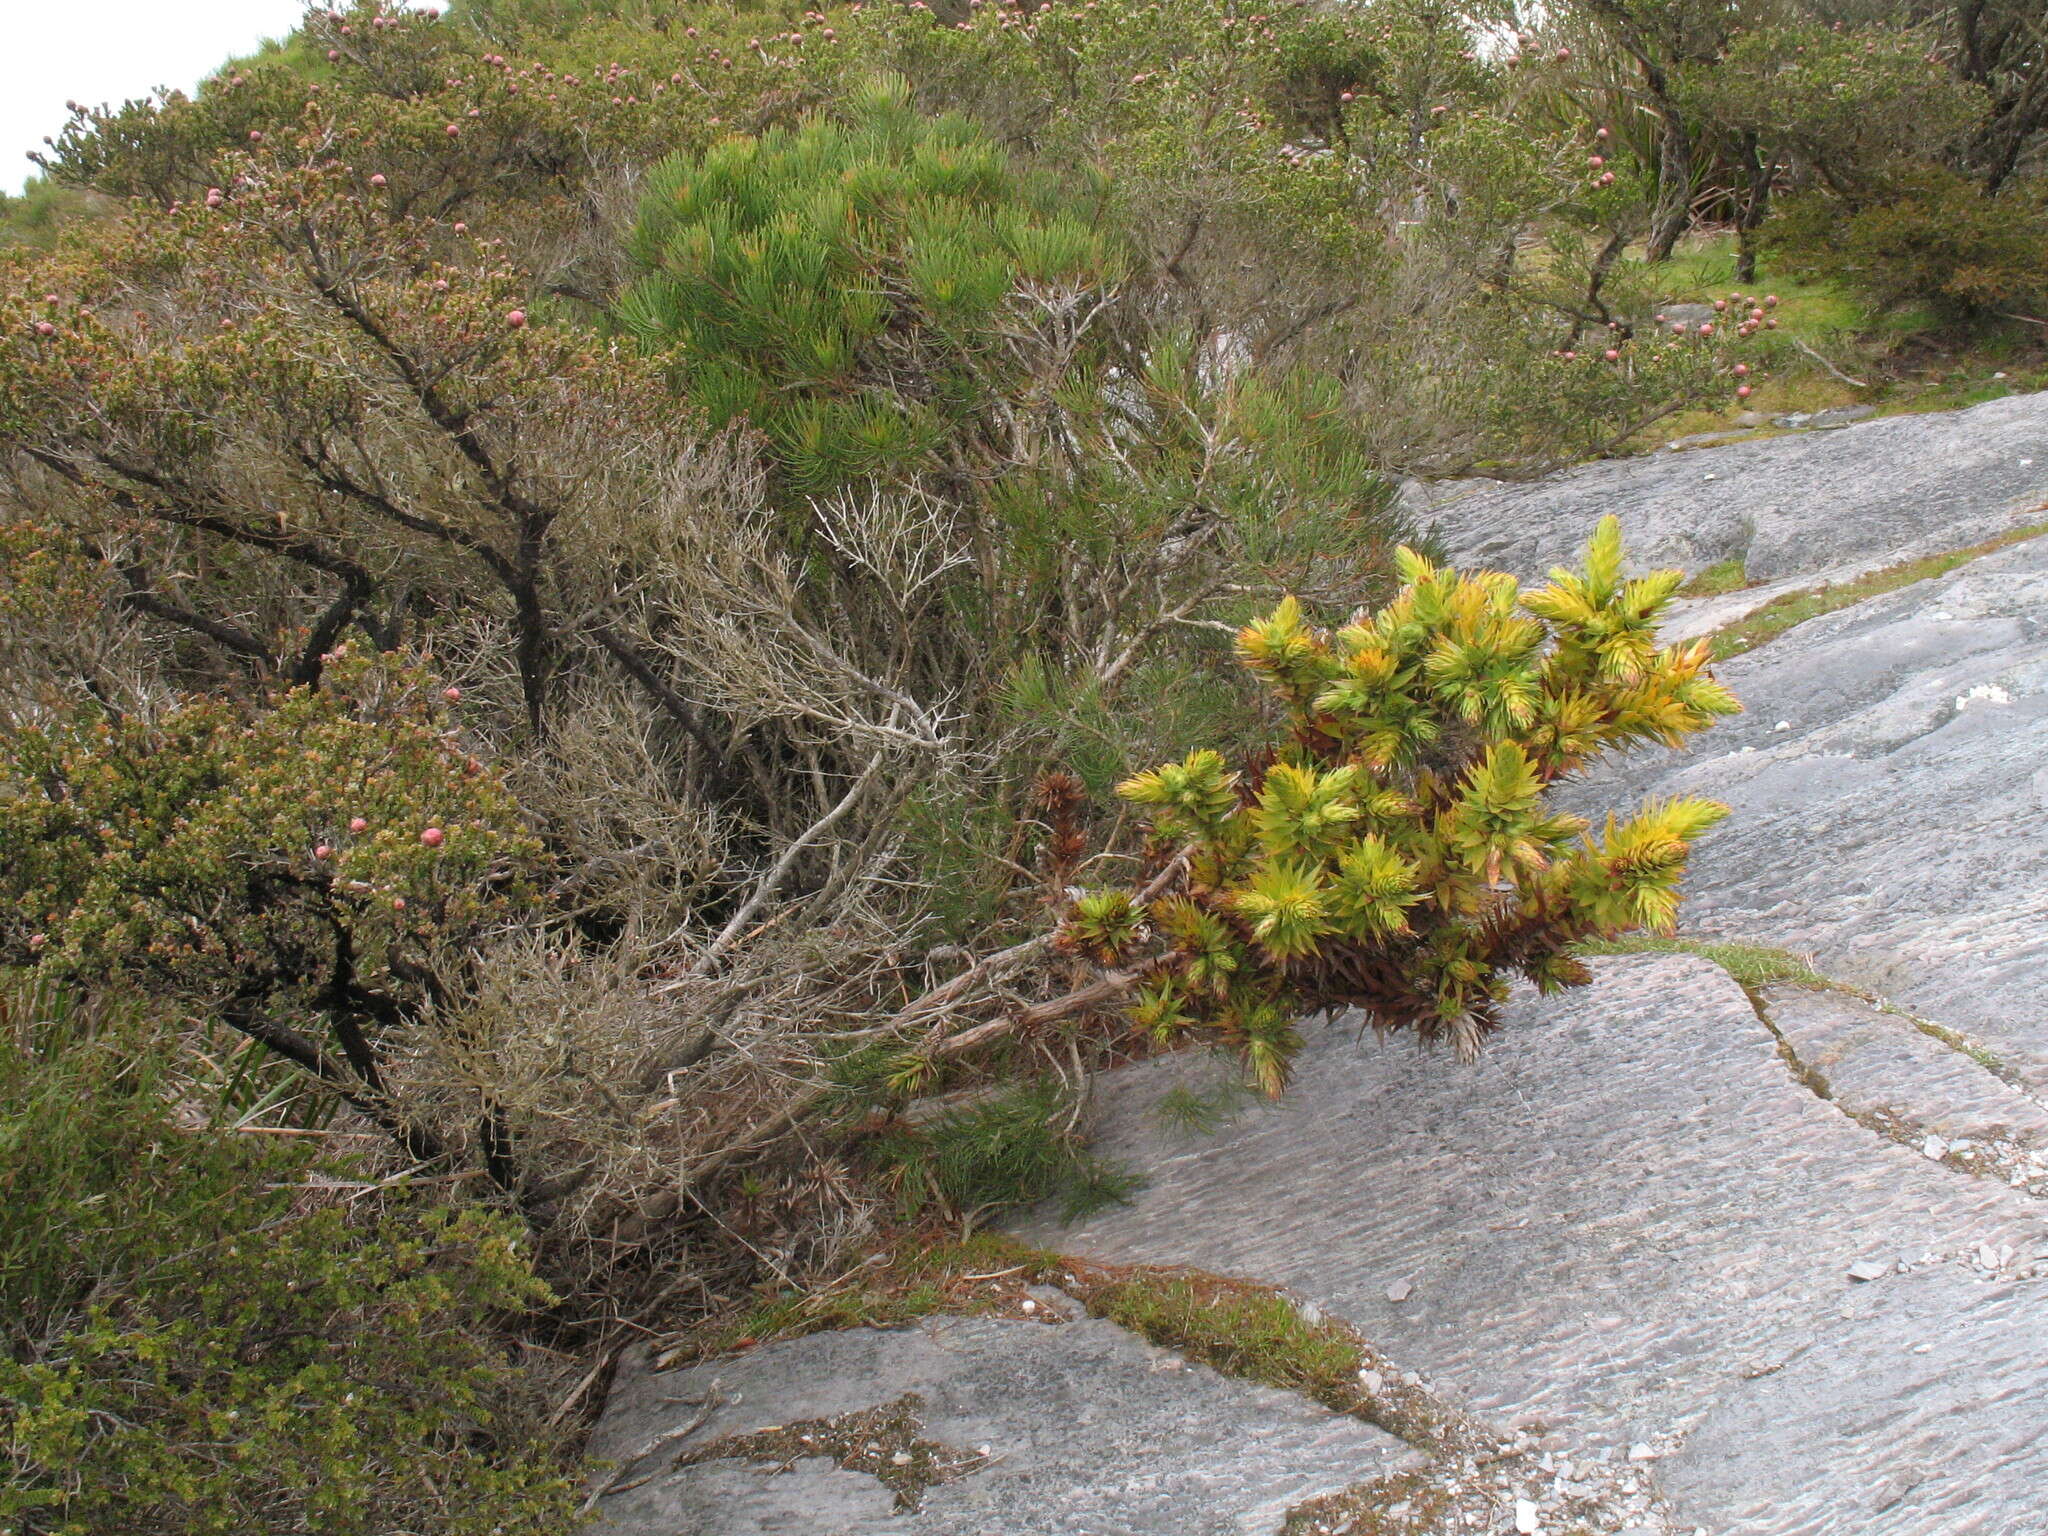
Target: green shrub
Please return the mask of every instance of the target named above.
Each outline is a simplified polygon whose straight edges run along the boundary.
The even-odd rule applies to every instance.
[[[797,130],[726,139],[706,152],[665,161],[652,175],[630,251],[643,274],[618,305],[625,328],[651,348],[678,347],[684,388],[718,426],[743,415],[767,435],[792,488],[807,494],[936,465],[947,445],[1019,384],[1020,360],[1007,344],[1003,321],[1029,295],[1073,307],[1114,277],[1117,258],[1100,232],[1019,182],[998,146],[962,117],[922,118],[909,108],[900,82],[883,81],[855,98],[847,125],[816,117]]]
[[[393,1532],[554,1536],[570,1528],[570,1470],[544,1432],[496,1331],[496,1317],[545,1302],[508,1223],[481,1211],[455,1212],[389,1193],[350,1210],[318,1195],[313,1163],[281,1139],[189,1130],[163,1092],[170,1043],[134,1022],[75,1004],[17,974],[0,978],[0,1528],[40,1536],[216,1536],[319,1531],[324,1536],[387,1536]]]
[[[1947,318],[1969,320],[2015,310],[2037,317],[2048,303],[2048,192],[2018,184],[1997,197],[1987,197],[1972,183],[1947,171],[1925,168],[1900,177],[1882,194],[1852,207],[1817,193],[1791,202],[1768,232],[1787,271],[1809,279],[1835,276],[1885,308],[1922,303]]]
[[[905,1215],[916,1216],[935,1206],[973,1221],[995,1210],[1057,1198],[1068,1220],[1128,1196],[1137,1182],[1084,1152],[1071,1135],[1075,1117],[1073,1099],[1051,1082],[1039,1082],[886,1134],[874,1147],[874,1160],[895,1182]]]
[[[92,984],[124,983],[221,1020],[293,1061],[390,1131],[414,1157],[439,1155],[439,1140],[389,1096],[383,1069],[393,1038],[442,992],[470,943],[528,908],[540,851],[501,780],[456,744],[448,704],[432,678],[395,660],[340,653],[327,664],[324,688],[289,688],[253,714],[228,699],[198,698],[149,718],[80,711],[0,737],[0,959]]]

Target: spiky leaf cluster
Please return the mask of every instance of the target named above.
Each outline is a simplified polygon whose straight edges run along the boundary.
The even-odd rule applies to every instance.
[[[1331,633],[1312,626],[1291,597],[1239,635],[1239,656],[1285,706],[1285,732],[1266,754],[1234,772],[1209,749],[1127,780],[1120,793],[1150,810],[1160,846],[1184,852],[1186,878],[1148,904],[1121,892],[1091,892],[1069,920],[1073,949],[1150,973],[1129,1011],[1133,1022],[1159,1040],[1202,1027],[1239,1049],[1270,1092],[1283,1086],[1300,1014],[1357,1007],[1377,1028],[1451,1040],[1467,1056],[1496,1024],[1509,977],[1518,972],[1546,991],[1587,979],[1569,947],[1580,938],[1671,927],[1690,844],[1726,814],[1725,806],[1692,797],[1653,802],[1599,830],[1549,804],[1551,788],[1601,754],[1641,745],[1675,746],[1741,706],[1709,673],[1706,644],[1659,647],[1655,624],[1682,580],[1674,570],[1627,578],[1617,521],[1605,519],[1580,567],[1531,592],[1501,573],[1462,575],[1402,549],[1400,593],[1378,612]]]

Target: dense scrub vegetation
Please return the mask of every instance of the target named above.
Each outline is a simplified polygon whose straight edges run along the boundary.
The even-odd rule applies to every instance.
[[[1569,940],[1667,924],[1687,847],[1719,808],[1656,806],[1597,835],[1546,807],[1546,790],[1599,752],[1680,739],[1733,707],[1697,649],[1659,649],[1653,627],[1676,577],[1626,577],[1611,531],[1545,590],[1438,569],[1393,492],[1401,473],[1535,474],[1801,373],[1817,296],[1961,339],[2042,325],[2046,75],[2039,9],[2023,0],[1581,0],[1523,16],[1504,0],[1241,6],[1226,0],[828,5],[472,0],[451,10],[314,9],[294,36],[179,96],[76,111],[26,196],[0,206],[0,932],[10,1153],[0,1397],[12,1459],[0,1507],[16,1530],[560,1529],[567,1497],[552,1431],[594,1401],[534,1363],[601,1346],[616,1319],[698,1314],[844,1270],[893,1218],[975,1219],[1020,1198],[1113,1199],[1120,1181],[1073,1145],[1087,1070],[1190,1038],[1233,1047],[1277,1090],[1299,1014],[1340,1005],[1468,1050],[1492,1024],[1506,974],[1577,982]],[[1703,231],[1730,245],[1707,310],[1671,317]]]

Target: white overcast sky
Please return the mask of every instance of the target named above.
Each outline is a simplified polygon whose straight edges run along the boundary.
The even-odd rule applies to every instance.
[[[0,0],[0,190],[17,191],[34,168],[23,157],[64,124],[68,98],[86,103],[119,102],[163,86],[188,90],[229,57],[249,52],[263,39],[289,33],[304,11],[303,0]]]

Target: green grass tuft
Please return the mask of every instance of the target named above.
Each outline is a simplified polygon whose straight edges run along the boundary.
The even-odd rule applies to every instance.
[[[914,1218],[937,1206],[971,1224],[994,1211],[1057,1199],[1067,1220],[1128,1198],[1141,1182],[1088,1154],[1071,1132],[1074,1102],[1055,1082],[1040,1082],[1017,1088],[996,1099],[954,1110],[918,1125],[906,1125],[880,1138],[873,1147],[876,1163],[890,1174],[900,1194],[905,1215]]]
[[[1660,954],[1695,955],[1722,967],[1745,991],[1778,984],[1831,990],[1837,985],[1801,957],[1782,949],[1739,942],[1722,942],[1675,937],[1633,936],[1610,940],[1587,940],[1574,947],[1581,956]]]
[[[1680,596],[1693,598],[1715,596],[1743,589],[1751,585],[1744,562],[1738,558],[1719,562],[1696,573],[1681,590]]]
[[[1180,1084],[1164,1093],[1153,1107],[1153,1114],[1168,1128],[1189,1135],[1211,1135],[1230,1119],[1249,1095],[1249,1090],[1237,1082],[1223,1082],[1205,1090],[1198,1090]]]

